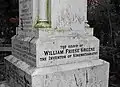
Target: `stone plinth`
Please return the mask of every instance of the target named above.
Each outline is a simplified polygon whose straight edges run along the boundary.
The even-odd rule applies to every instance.
[[[79,33],[69,32],[59,31],[55,31],[43,29],[44,30],[39,30],[39,37],[31,37],[19,35],[19,34],[17,35],[12,38],[12,55],[28,63],[37,67],[42,67],[55,65],[62,64],[73,63],[81,61],[96,59],[99,59],[99,40],[95,37],[91,35],[80,35]]]
[[[86,61],[81,63],[70,64],[54,66],[53,67],[37,68],[30,66],[32,65],[27,64],[24,62],[20,60],[13,56],[9,56],[5,58],[6,62],[6,68],[7,72],[6,77],[7,75],[7,80],[10,86],[13,87],[108,87],[109,68],[109,63],[99,59],[99,60]]]

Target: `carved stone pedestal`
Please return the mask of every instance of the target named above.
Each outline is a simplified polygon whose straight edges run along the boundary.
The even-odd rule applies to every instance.
[[[26,63],[11,55],[12,56],[5,57],[6,61],[7,79],[10,86],[13,87],[108,87],[108,83],[109,63],[99,59],[97,60],[87,61],[79,63],[70,64],[60,65],[50,67],[46,67],[42,68],[32,67],[31,65],[27,64]]]
[[[99,39],[93,36],[93,28],[89,28],[91,27],[87,24],[87,0],[19,0],[19,16],[20,20],[19,23],[19,27],[16,28],[16,34],[12,39],[12,55],[9,56],[5,58],[6,62],[6,72],[7,81],[11,87],[108,87],[109,67],[109,63],[105,61],[99,59]]]

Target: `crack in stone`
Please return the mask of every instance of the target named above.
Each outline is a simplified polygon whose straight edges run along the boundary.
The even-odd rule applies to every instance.
[[[79,87],[78,82],[77,84],[77,79],[74,73],[75,83],[76,81],[76,86]]]
[[[89,81],[88,78],[88,73],[86,69],[86,87],[87,87],[88,81]]]

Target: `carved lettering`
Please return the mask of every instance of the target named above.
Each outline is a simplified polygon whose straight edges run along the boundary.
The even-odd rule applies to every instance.
[[[63,54],[64,52],[64,50],[58,50],[54,51],[44,51],[44,54],[47,55],[52,55]]]
[[[62,45],[61,44],[60,49],[49,51],[47,51],[47,50],[43,52],[44,57],[39,59],[41,60],[40,61],[56,60],[58,60],[68,58],[73,58],[85,56],[97,55],[98,53],[98,52],[95,47],[91,47],[87,48],[83,47],[83,44],[72,44],[74,45],[70,44],[72,45]]]

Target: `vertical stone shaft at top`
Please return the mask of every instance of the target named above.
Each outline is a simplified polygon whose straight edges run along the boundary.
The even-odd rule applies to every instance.
[[[85,15],[85,22],[87,22],[87,0],[84,0],[84,7],[85,5],[84,9],[85,13],[84,11]]]
[[[47,17],[47,0],[39,0],[39,16],[40,20],[47,21],[48,20]]]

